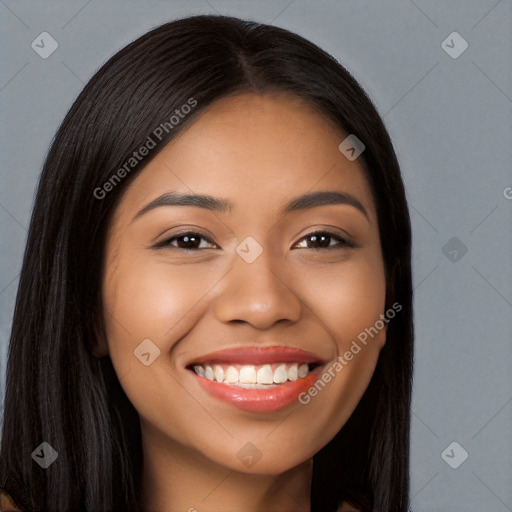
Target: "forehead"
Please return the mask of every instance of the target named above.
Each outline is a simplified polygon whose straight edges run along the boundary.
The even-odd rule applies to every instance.
[[[244,208],[253,211],[264,204],[267,213],[299,195],[320,190],[339,190],[357,196],[369,213],[375,215],[369,186],[362,165],[356,160],[351,162],[339,151],[338,146],[346,136],[335,124],[298,97],[285,93],[260,94],[246,93],[222,99],[212,105],[150,162],[129,187],[122,202],[127,206],[139,207],[159,194],[172,190],[188,193],[200,193],[228,199],[239,209]]]

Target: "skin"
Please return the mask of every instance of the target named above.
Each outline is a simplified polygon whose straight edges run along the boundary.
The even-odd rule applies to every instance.
[[[283,511],[309,511],[313,455],[326,445],[347,421],[367,387],[386,338],[384,328],[305,406],[297,402],[274,413],[247,412],[212,397],[199,387],[194,374],[184,367],[194,359],[217,350],[235,347],[284,345],[312,352],[331,364],[347,351],[360,332],[374,324],[384,312],[386,284],[375,207],[361,163],[348,160],[337,148],[346,135],[300,99],[284,93],[247,94],[225,98],[215,103],[147,165],[126,190],[112,220],[104,264],[103,291],[105,339],[100,339],[94,353],[99,357],[109,354],[121,385],[140,416],[144,458],[142,495],[146,510],[230,512]],[[232,211],[211,211],[195,206],[160,206],[137,216],[139,211],[161,194],[171,191],[209,195],[233,202]],[[364,206],[366,215],[350,204],[323,205],[283,214],[282,209],[293,198],[316,191],[335,191],[350,194]],[[328,230],[357,244],[356,248],[342,245],[336,237],[327,242],[336,249],[315,249],[309,234]],[[132,351],[148,337],[160,350],[160,356],[149,366],[142,365]],[[236,247],[249,235],[261,245],[263,253],[250,265],[237,254]],[[184,238],[171,238],[184,232],[198,230],[212,239],[213,245],[202,239],[200,249],[185,250]],[[236,455],[250,441],[262,456],[249,468]],[[155,248],[158,243],[171,239],[167,246]]]

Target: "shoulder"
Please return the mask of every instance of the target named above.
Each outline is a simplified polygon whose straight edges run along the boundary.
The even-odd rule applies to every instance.
[[[361,512],[361,509],[355,506],[349,502],[345,500],[340,504],[340,505],[337,512]]]
[[[13,499],[4,489],[0,488],[0,512],[22,512],[22,509],[16,506]]]

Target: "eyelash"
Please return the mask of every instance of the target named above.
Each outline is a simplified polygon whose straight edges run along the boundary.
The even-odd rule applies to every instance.
[[[325,230],[318,230],[310,233],[302,237],[295,245],[310,237],[322,235],[335,239],[338,243],[334,246],[310,248],[306,247],[301,247],[301,249],[311,249],[317,251],[324,251],[339,250],[343,248],[358,248],[359,245],[335,233]],[[203,239],[208,243],[218,247],[216,243],[208,236],[203,233],[195,231],[188,231],[179,233],[161,242],[156,245],[157,248],[170,248],[187,251],[197,251],[206,249],[204,248],[197,248],[187,249],[178,247],[171,245],[171,242],[177,239],[186,237]]]

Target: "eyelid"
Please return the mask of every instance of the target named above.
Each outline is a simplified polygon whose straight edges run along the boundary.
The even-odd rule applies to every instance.
[[[183,236],[188,235],[198,235],[202,238],[207,242],[216,246],[220,249],[221,247],[208,235],[199,229],[193,228],[195,229],[184,229],[178,232],[171,235],[167,236],[162,240],[153,245],[154,248],[160,248],[169,247],[180,250],[187,251],[199,251],[205,249],[186,249],[175,247],[170,245],[170,241]]]
[[[339,243],[336,245],[331,247],[305,248],[311,250],[331,250],[345,248],[360,248],[361,246],[352,240],[349,236],[341,234],[331,229],[321,228],[309,232],[300,237],[297,241],[293,244],[292,249],[303,240],[308,237],[319,234],[324,234],[332,237],[338,239]],[[304,249],[303,247],[298,249]]]

